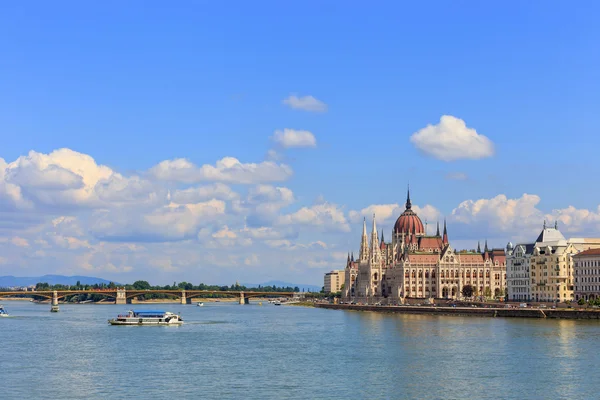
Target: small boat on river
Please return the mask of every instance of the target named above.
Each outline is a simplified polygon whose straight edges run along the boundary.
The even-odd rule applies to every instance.
[[[183,319],[178,314],[157,310],[130,310],[127,314],[121,315],[114,319],[108,320],[109,324],[114,325],[179,325],[183,324]]]
[[[6,311],[2,305],[0,305],[0,317],[8,317],[10,316]]]
[[[197,306],[201,307],[205,305],[204,304],[203,302],[199,302],[198,301]]]

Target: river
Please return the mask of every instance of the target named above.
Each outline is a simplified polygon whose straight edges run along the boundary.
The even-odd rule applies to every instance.
[[[133,398],[156,399],[458,399],[530,399],[597,398],[600,387],[596,371],[599,360],[600,326],[599,321],[586,321],[396,315],[263,304],[206,303],[204,307],[174,304],[135,305],[136,309],[161,309],[181,313],[186,323],[178,327],[128,327],[107,325],[107,320],[127,310],[128,306],[87,304],[83,305],[62,304],[60,313],[49,313],[49,305],[18,301],[2,301],[12,318],[0,318],[1,399],[118,399]]]

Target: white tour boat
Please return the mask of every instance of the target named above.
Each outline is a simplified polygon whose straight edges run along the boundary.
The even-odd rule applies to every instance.
[[[7,313],[2,305],[0,305],[0,317],[9,317],[9,314]]]
[[[114,319],[107,321],[112,325],[179,325],[183,324],[183,320],[179,315],[169,312],[154,310],[130,310],[127,314],[121,315]]]
[[[197,306],[201,307],[205,305],[204,304],[203,302],[199,302],[198,301]]]

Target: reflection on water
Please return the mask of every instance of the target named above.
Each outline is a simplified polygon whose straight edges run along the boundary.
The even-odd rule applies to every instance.
[[[177,327],[111,327],[106,320],[124,311],[123,306],[61,305],[61,313],[49,313],[49,306],[20,302],[5,302],[5,306],[15,317],[0,319],[1,366],[3,375],[2,399],[41,398],[62,398],[77,399],[195,397],[229,399],[249,398],[278,399],[287,398],[310,399],[336,398],[355,399],[472,399],[597,398],[598,385],[589,373],[597,363],[596,344],[600,338],[600,323],[583,321],[452,317],[419,315],[401,315],[285,307],[228,304],[224,303],[203,307],[169,304],[161,307],[181,314],[186,323]]]

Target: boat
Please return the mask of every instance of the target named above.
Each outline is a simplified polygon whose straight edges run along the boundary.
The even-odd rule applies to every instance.
[[[8,317],[10,316],[6,311],[2,305],[0,305],[0,317]]]
[[[51,308],[51,310],[49,311],[54,312],[59,312],[59,306],[57,305],[52,305]]]
[[[203,302],[199,302],[198,301],[197,306],[201,307],[205,305],[204,304]]]
[[[280,306],[281,304],[282,303],[278,300],[276,300],[272,303],[276,306]]]
[[[114,325],[179,325],[183,324],[183,319],[177,314],[160,310],[131,310],[126,314],[118,315],[117,318],[108,320],[109,324]]]

